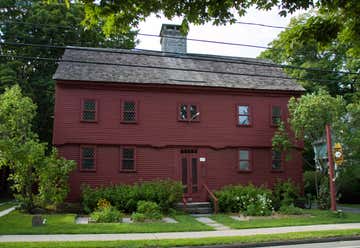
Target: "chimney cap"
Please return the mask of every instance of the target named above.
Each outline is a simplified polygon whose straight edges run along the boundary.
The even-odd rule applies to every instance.
[[[160,32],[160,36],[161,36],[171,33],[172,35],[176,35],[185,36],[187,35],[183,35],[180,31],[181,25],[175,24],[162,24],[161,30]]]

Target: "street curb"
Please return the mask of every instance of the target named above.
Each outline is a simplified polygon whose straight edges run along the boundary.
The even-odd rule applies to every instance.
[[[182,246],[179,248],[200,248],[198,247],[205,248],[250,248],[261,247],[278,246],[293,245],[304,244],[308,244],[321,243],[328,242],[347,241],[360,240],[360,236],[345,236],[343,237],[332,237],[326,238],[312,239],[294,240],[274,241],[264,242],[254,243],[240,244],[242,243],[234,244],[213,245],[199,246]]]

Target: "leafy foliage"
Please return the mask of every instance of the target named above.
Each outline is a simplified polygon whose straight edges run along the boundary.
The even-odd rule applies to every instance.
[[[37,135],[32,130],[32,122],[35,115],[36,106],[29,97],[24,97],[19,86],[16,85],[11,88],[6,90],[0,97],[0,168],[6,166],[10,168],[11,172],[9,178],[13,183],[13,188],[15,192],[15,198],[20,202],[22,207],[29,211],[35,206],[35,197],[45,204],[60,204],[65,198],[68,191],[67,181],[69,172],[74,168],[75,164],[73,161],[68,161],[58,157],[55,148],[50,156],[46,156],[46,144],[39,142]],[[38,195],[34,194],[33,187],[36,183],[40,186]]]
[[[323,177],[319,188],[318,205],[319,209],[329,209],[331,204],[330,196],[329,183],[328,179],[327,177]]]
[[[106,223],[121,222],[122,220],[123,214],[110,204],[110,203],[103,199],[100,199],[98,203],[98,208],[93,212],[90,215],[91,220],[98,223]]]
[[[283,206],[287,206],[294,205],[296,200],[298,199],[300,195],[299,189],[290,179],[286,181],[284,181],[278,180],[276,184],[274,185],[273,194],[273,200],[274,208],[277,210],[281,208]]]
[[[57,150],[54,147],[50,155],[45,157],[43,161],[43,165],[35,169],[38,179],[38,196],[39,200],[42,205],[50,204],[54,204],[56,206],[62,203],[65,199],[68,194],[70,189],[68,184],[69,176],[70,172],[75,169],[76,165],[75,161],[71,160],[67,160],[63,158],[59,157]]]
[[[162,217],[161,211],[159,207],[155,202],[147,201],[139,201],[137,204],[137,208],[136,213],[133,213],[132,217],[135,221],[142,222],[146,220],[160,220]]]
[[[13,43],[23,43],[47,45],[56,45],[63,46],[70,45],[81,46],[133,48],[135,45],[134,37],[136,32],[131,32],[127,34],[121,34],[115,31],[110,37],[105,37],[98,23],[93,25],[91,29],[82,27],[81,22],[85,17],[84,6],[77,1],[67,7],[63,1],[57,4],[47,4],[40,0],[34,1],[24,0],[2,0],[0,6],[0,33],[1,41],[5,43],[1,45],[0,54],[8,57],[0,57],[0,93],[4,91],[6,87],[19,84],[25,95],[29,96],[38,106],[38,113],[34,120],[34,131],[39,134],[40,140],[50,143],[51,141],[53,108],[54,98],[54,81],[51,79],[57,66],[56,61],[38,60],[29,59],[24,57],[33,57],[42,58],[59,59],[63,53],[63,49],[55,48],[44,48],[29,46],[14,45]],[[14,58],[11,56],[21,56]]]
[[[360,5],[353,3],[356,1],[349,1],[349,5],[342,8],[326,7],[325,6],[318,11],[309,12],[291,20],[289,27],[279,34],[278,38],[270,43],[271,48],[261,53],[260,57],[269,59],[277,63],[286,65],[286,72],[292,77],[297,78],[301,78],[300,82],[308,92],[315,92],[321,89],[326,89],[333,96],[338,94],[347,96],[352,94],[359,89],[359,79],[356,74],[343,74],[336,71],[352,72],[357,73],[360,63],[358,59],[360,52],[360,35],[354,31],[354,23],[360,23],[359,16],[354,17],[352,11],[356,9],[360,12]],[[307,70],[298,69],[299,67],[308,68],[317,68],[319,69]],[[355,9],[350,11],[350,7]]]
[[[292,144],[290,136],[287,130],[286,130],[284,122],[281,121],[277,129],[274,134],[273,138],[272,139],[272,144],[273,150],[286,153],[288,155],[285,157],[289,158],[289,152],[292,146]]]
[[[288,105],[289,107],[289,122],[294,132],[296,137],[300,139],[304,138],[309,141],[313,142],[325,136],[325,124],[335,124],[344,116],[345,110],[345,103],[341,97],[332,97],[325,91],[321,90],[317,93],[307,94],[298,99],[294,98],[291,98]]]
[[[241,212],[247,215],[270,215],[272,210],[271,191],[263,187],[256,187],[251,184],[245,186],[241,185],[231,186],[224,186],[221,190],[214,192],[215,195],[218,199],[219,206],[219,210],[223,212]]]
[[[292,204],[288,205],[282,205],[279,210],[280,213],[288,215],[299,215],[303,214],[303,210],[300,208],[296,207]]]
[[[101,187],[93,189],[86,185],[82,189],[82,202],[85,212],[92,212],[96,207],[97,202],[101,199],[105,199],[118,209],[124,212],[130,213],[135,212],[139,201],[150,201],[159,205],[161,211],[166,212],[171,208],[172,208],[175,203],[180,201],[182,196],[182,185],[178,182],[170,180],[156,180],[158,181],[145,182],[140,184],[130,185],[114,185],[106,187]]]

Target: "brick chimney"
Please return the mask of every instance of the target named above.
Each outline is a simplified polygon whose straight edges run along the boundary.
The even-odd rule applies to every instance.
[[[162,52],[179,53],[186,53],[187,51],[187,44],[186,35],[183,35],[180,31],[180,25],[170,24],[162,24],[162,27],[160,33],[161,41],[160,39],[161,48]]]

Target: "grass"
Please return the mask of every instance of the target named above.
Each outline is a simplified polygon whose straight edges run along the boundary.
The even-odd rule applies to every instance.
[[[261,235],[226,237],[200,238],[198,239],[180,239],[158,240],[147,240],[125,241],[93,241],[71,242],[29,242],[7,243],[0,243],[0,247],[13,248],[45,248],[49,247],[54,248],[108,248],[125,247],[129,248],[152,247],[165,247],[188,246],[220,245],[229,244],[248,244],[269,242],[273,241],[296,240],[317,239],[335,237],[349,237],[360,236],[360,229],[351,229],[347,230],[316,231],[308,232],[304,232],[268,235]]]
[[[138,233],[161,232],[196,231],[202,231],[213,230],[213,229],[197,221],[192,217],[188,215],[177,215],[173,217],[180,223],[170,224],[161,222],[145,223],[134,223],[130,224],[126,223],[102,223],[82,225],[75,224],[75,214],[56,214],[45,216],[47,219],[47,224],[43,226],[32,227],[32,215],[21,213],[18,211],[14,211],[9,214],[0,218],[0,234],[78,234],[87,233],[91,234],[100,233]]]
[[[247,221],[239,221],[232,219],[229,215],[223,214],[214,215],[212,218],[216,221],[230,227],[234,229],[256,228],[273,227],[287,226],[306,225],[327,224],[346,223],[353,223],[360,222],[360,214],[350,213],[344,213],[342,218],[336,215],[336,214],[330,211],[320,210],[304,210],[305,216],[300,216],[290,217],[275,219],[255,219]]]
[[[16,205],[16,203],[12,202],[7,202],[0,205],[0,211],[2,211],[12,207]]]

